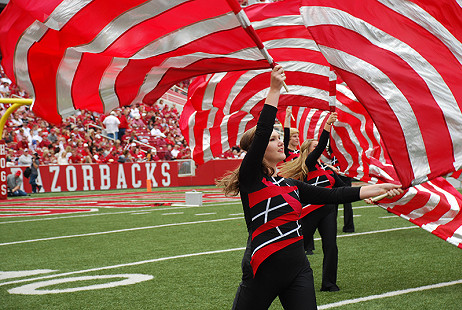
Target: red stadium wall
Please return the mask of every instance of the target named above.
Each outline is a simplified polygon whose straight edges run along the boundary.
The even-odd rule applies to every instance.
[[[213,185],[216,178],[220,178],[226,171],[235,169],[239,164],[241,160],[214,160],[206,163],[195,169],[195,176],[178,177],[179,166],[179,162],[171,161],[144,162],[130,163],[92,164],[60,165],[54,165],[40,166],[39,171],[38,183],[43,185],[43,190],[47,192],[85,191],[100,190],[146,188],[147,180],[150,179],[153,187],[197,186],[202,185]],[[18,170],[24,171],[25,167],[6,167],[7,174],[14,173]],[[27,179],[23,178],[23,183],[24,191],[31,193],[31,187]]]

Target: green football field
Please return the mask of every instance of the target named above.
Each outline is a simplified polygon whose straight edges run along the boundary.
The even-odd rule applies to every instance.
[[[145,191],[124,192],[120,191],[38,194],[26,199],[11,199],[0,203],[0,309],[230,309],[241,277],[240,264],[247,236],[240,199],[227,199],[214,187],[202,187],[204,206],[185,206],[185,192],[192,188],[156,189],[149,193]],[[356,233],[341,233],[343,211],[340,205],[338,239],[339,253],[338,292],[320,292],[322,255],[321,242],[317,235],[315,254],[308,257],[314,271],[317,300],[320,309],[429,309],[441,310],[462,309],[462,251],[412,224],[378,207],[359,202],[354,204]],[[277,299],[269,309],[283,309]]]

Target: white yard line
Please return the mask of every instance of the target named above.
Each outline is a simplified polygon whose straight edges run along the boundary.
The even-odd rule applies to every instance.
[[[99,235],[103,235],[115,233],[127,232],[134,231],[151,229],[167,227],[186,225],[207,223],[216,222],[220,222],[232,220],[241,220],[243,217],[237,217],[233,218],[229,218],[209,220],[190,222],[175,223],[158,225],[153,226],[139,227],[124,229],[107,231],[84,234],[69,235],[45,238],[34,239],[19,241],[0,243],[0,246],[12,245],[19,244],[36,242],[41,241],[47,241],[72,238],[94,236]]]
[[[30,222],[41,221],[61,219],[77,218],[82,217],[98,216],[111,215],[116,215],[125,214],[136,213],[141,211],[140,209],[128,211],[119,212],[105,213],[100,213],[86,214],[70,216],[59,216],[48,218],[41,218],[21,220],[0,222],[0,225],[4,224],[19,223]],[[200,206],[183,206],[181,207],[172,207],[158,208],[146,210],[142,210],[143,211],[151,211],[149,212],[158,211],[173,210],[191,208],[196,208]]]
[[[208,223],[219,222],[234,220],[241,220],[243,217],[231,217],[233,218],[228,218],[208,220],[189,222],[176,223],[157,225],[153,226],[139,227],[123,229],[107,231],[91,233],[84,234],[68,235],[45,238],[32,239],[19,241],[0,243],[0,246],[12,245],[28,243],[43,241],[50,241],[54,240],[63,239],[92,236],[134,231],[151,229],[167,227],[179,226],[186,225]],[[407,229],[418,228],[418,226],[411,226],[407,227],[404,227],[373,231],[357,233],[350,233],[346,235],[338,235],[339,238],[344,237],[348,237],[364,235],[387,232],[389,232]],[[317,238],[313,240],[320,240],[320,238]]]
[[[462,284],[462,280],[458,280],[449,282],[445,282],[413,288],[383,293],[384,294],[373,295],[354,299],[344,300],[339,302],[323,305],[318,306],[319,310],[325,309],[329,309],[343,306],[353,304],[360,303],[368,301],[397,296],[410,293],[417,292],[439,288],[460,284]]]

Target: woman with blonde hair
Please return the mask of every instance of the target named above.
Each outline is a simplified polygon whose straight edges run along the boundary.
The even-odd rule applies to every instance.
[[[290,127],[290,120],[292,116],[292,108],[287,106],[284,124],[284,150],[286,157],[285,162],[291,161],[295,159],[300,155],[299,144],[300,140],[299,139],[299,129]]]
[[[223,187],[226,195],[236,195],[240,193],[246,223],[249,234],[247,245],[242,262],[242,281],[237,291],[232,309],[268,309],[275,298],[279,298],[284,309],[317,309],[312,271],[304,251],[302,237],[298,221],[302,207],[301,202],[314,204],[339,203],[346,201],[354,201],[386,193],[393,197],[402,192],[395,184],[370,185],[359,188],[349,188],[329,189],[312,186],[300,181],[281,177],[276,174],[278,163],[285,159],[284,147],[278,133],[273,130],[281,87],[285,79],[284,70],[278,65],[272,70],[270,88],[256,127],[244,133],[239,146],[247,152],[240,166],[234,171],[224,176],[217,184]]]
[[[304,247],[306,254],[312,254],[314,249],[314,244],[313,237],[317,228],[322,239],[323,261],[322,278],[321,291],[338,291],[339,288],[336,282],[337,278],[338,260],[338,249],[336,241],[337,233],[337,222],[338,204],[325,204],[316,206],[310,205],[305,205],[302,210],[301,223],[304,240]],[[337,117],[336,112],[332,112],[329,116],[319,141],[312,139],[304,141],[301,147],[301,155],[296,160],[286,163],[282,168],[280,172],[281,176],[288,177],[303,181],[312,185],[326,188],[345,187],[344,183],[339,177],[333,168],[323,163],[320,158],[328,143],[332,124],[336,121]]]

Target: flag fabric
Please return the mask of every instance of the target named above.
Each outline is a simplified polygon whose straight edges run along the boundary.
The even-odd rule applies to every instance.
[[[152,104],[176,83],[194,76],[215,72],[269,68],[268,58],[254,40],[251,27],[241,27],[250,24],[236,0],[215,0],[212,6],[208,0],[142,0],[120,1],[98,0],[11,0],[0,16],[0,46],[2,54],[2,64],[6,74],[35,99],[32,108],[37,115],[53,123],[60,123],[62,118],[73,114],[78,109],[107,113],[116,107],[139,103]]]
[[[367,183],[399,183],[397,174],[381,141],[381,137],[366,110],[357,100],[345,84],[340,81],[337,85],[337,92],[336,110],[338,114],[338,119],[332,127],[330,143],[333,155],[338,159],[338,167],[345,175]],[[462,196],[448,181],[440,176],[430,181],[406,189],[404,194],[390,199],[382,199],[377,204],[381,207],[413,223],[452,244],[462,248]],[[315,124],[319,123],[323,124],[325,120],[314,120]],[[317,138],[306,136],[302,138]],[[452,177],[458,177],[455,172]],[[312,108],[311,113],[317,112]]]
[[[403,195],[389,199],[383,199],[377,204],[387,210],[407,220],[446,241],[462,249],[462,196],[448,181],[441,177],[432,180],[408,189]]]
[[[366,109],[376,125],[395,167],[399,167],[396,174],[405,188],[460,169],[462,165],[462,72],[462,7],[454,0],[429,1],[425,0],[363,0],[359,6],[357,1],[315,0],[302,0],[300,9],[304,22],[323,54],[338,74],[347,84]]]
[[[216,73],[212,75],[198,77],[193,80],[188,91],[188,100],[183,110],[180,120],[180,128],[192,151],[193,157],[196,163],[200,164],[216,157],[239,143],[241,137],[245,131],[255,125],[269,89],[270,75],[271,71],[267,69],[245,71]],[[306,106],[329,110],[329,65],[320,52],[306,29],[300,16],[298,0],[289,0],[285,1],[265,4],[256,4],[245,8],[246,13],[250,20],[256,32],[263,42],[269,53],[285,70],[289,92],[282,91],[279,104],[281,111],[287,106]]]
[[[336,110],[338,114],[338,118],[331,130],[331,137],[330,144],[333,154],[338,162],[337,165],[342,172],[347,176],[367,183],[388,182],[396,183],[398,179],[387,152],[383,145],[381,137],[374,123],[364,107],[360,104],[346,84],[341,81],[337,85],[337,95]]]
[[[339,116],[332,127],[329,145],[332,153],[324,152],[321,156],[322,161],[336,166],[345,175],[360,181],[374,184],[378,182],[396,182],[397,177],[387,153],[382,144],[380,135],[375,125],[365,109],[358,101],[345,83],[338,78],[335,93],[336,102],[332,105]],[[292,112],[293,118],[290,126],[299,130],[300,143],[308,139],[318,139],[324,128],[329,112],[313,108],[301,107],[293,107]],[[335,163],[331,162],[335,157]]]

